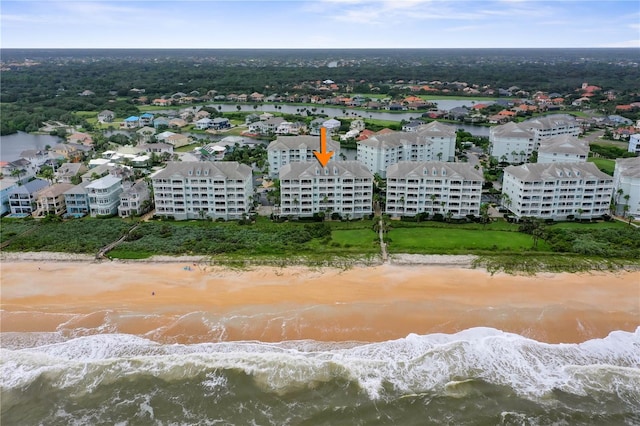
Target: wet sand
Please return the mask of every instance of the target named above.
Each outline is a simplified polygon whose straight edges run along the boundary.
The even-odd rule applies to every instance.
[[[69,337],[91,334],[120,332],[135,334],[161,342],[187,343],[244,340],[277,341],[307,339],[327,341],[381,341],[405,337],[409,334],[452,333],[472,327],[491,327],[550,343],[571,343],[604,337],[614,330],[634,331],[640,324],[640,272],[560,274],[542,274],[535,276],[492,275],[483,270],[437,266],[386,265],[354,268],[350,270],[260,267],[247,270],[232,270],[219,267],[203,267],[189,263],[160,263],[3,261],[1,266],[1,332],[56,331]]]

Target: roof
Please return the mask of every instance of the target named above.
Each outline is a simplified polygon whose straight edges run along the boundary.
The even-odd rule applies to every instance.
[[[586,141],[570,135],[564,134],[541,140],[539,148],[540,153],[548,152],[553,153],[562,153],[588,155],[589,151],[589,145]]]
[[[510,166],[505,168],[504,172],[524,181],[555,181],[556,179],[573,178],[588,179],[611,180],[612,177],[600,171],[594,163],[559,163],[529,163],[518,166]]]
[[[234,179],[244,179],[251,178],[252,174],[252,170],[249,166],[232,161],[221,161],[217,162],[205,161],[185,162],[168,162],[166,167],[154,175],[152,179],[166,179],[177,175],[185,177],[190,176],[197,176],[198,170],[201,176],[220,177]]]
[[[476,170],[472,164],[468,163],[457,163],[434,161],[417,162],[413,161],[401,161],[388,167],[386,174],[387,178],[400,178],[423,177],[427,175],[434,175],[433,170],[438,176],[442,176],[442,170],[446,171],[446,177],[449,179],[457,178],[465,180],[471,180],[484,181],[483,173],[481,169]]]
[[[84,181],[79,184],[74,186],[66,191],[65,192],[64,194],[87,194],[87,192],[85,188],[92,182],[89,181]]]
[[[87,188],[98,189],[105,189],[117,184],[121,182],[121,178],[111,175],[107,175],[94,181],[87,185]]]
[[[540,117],[527,120],[522,123],[524,125],[528,128],[539,129],[552,129],[561,126],[565,126],[569,125],[574,126],[578,126],[577,122],[573,116],[566,114],[554,114]]]
[[[508,123],[491,128],[490,135],[493,139],[494,137],[503,138],[520,138],[533,139],[534,135],[532,131],[530,130],[524,125],[520,123],[508,122]]]
[[[69,183],[58,183],[45,188],[38,192],[38,197],[57,197],[63,194],[67,191],[76,185]]]
[[[279,150],[288,150],[304,148],[308,149],[319,150],[320,146],[320,139],[316,136],[303,135],[301,136],[280,136],[269,144],[267,148],[268,151]],[[327,151],[340,151],[340,143],[331,139],[327,139]]]
[[[615,167],[616,173],[627,177],[640,178],[640,157],[632,157],[630,158],[617,159]]]
[[[451,125],[436,121],[433,121],[417,129],[418,135],[422,137],[456,137],[456,127]]]
[[[139,117],[135,116],[131,116],[127,118],[123,121],[139,121]]]
[[[43,179],[37,178],[26,183],[15,187],[10,190],[10,194],[20,193],[25,194],[31,194],[36,192],[48,186],[49,186],[49,182]]]
[[[279,180],[288,179],[298,179],[302,177],[329,176],[369,178],[373,180],[373,175],[360,161],[337,161],[328,164],[326,167],[321,167],[319,163],[315,162],[297,162],[286,164],[280,169],[279,176]]]

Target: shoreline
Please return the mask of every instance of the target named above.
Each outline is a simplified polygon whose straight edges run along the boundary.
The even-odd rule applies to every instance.
[[[383,341],[406,337],[411,334],[452,333],[475,327],[490,327],[550,343],[576,343],[595,338],[602,338],[615,330],[634,331],[640,324],[640,271],[561,273],[540,273],[534,276],[491,273],[481,268],[464,267],[464,258],[434,258],[440,264],[388,264],[347,268],[295,266],[253,266],[243,269],[194,262],[192,257],[172,258],[156,261],[122,261],[44,260],[44,253],[14,261],[2,257],[2,271],[2,332],[57,332],[69,338],[102,333],[129,333],[164,343],[193,343],[248,340],[275,342],[289,340],[348,341]]]

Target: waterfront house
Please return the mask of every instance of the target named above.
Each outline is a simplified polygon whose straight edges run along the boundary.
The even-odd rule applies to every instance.
[[[123,190],[120,196],[120,201],[118,207],[118,215],[123,218],[138,216],[145,213],[151,208],[150,196],[150,189],[148,184],[144,180],[140,180],[133,184],[127,180],[123,185]]]
[[[122,190],[122,178],[109,174],[90,183],[86,187],[89,199],[90,214],[92,217],[103,216],[109,216],[116,215],[118,211],[118,207]]]
[[[37,178],[21,185],[18,185],[12,188],[8,195],[9,207],[11,214],[20,214],[31,215],[35,209],[36,203],[36,196],[37,192],[49,186],[49,184],[46,180]]]
[[[88,170],[84,164],[80,163],[64,163],[55,170],[55,178],[58,182],[63,183],[72,183],[72,181],[76,176],[80,176]]]
[[[88,180],[76,185],[64,192],[66,211],[65,217],[82,217],[87,215],[90,210],[88,193],[86,187],[92,182]]]
[[[283,165],[279,172],[281,198],[280,203],[280,215],[295,217],[310,217],[322,212],[328,217],[334,213],[343,218],[361,218],[372,214],[373,176],[362,164],[356,161],[336,161],[328,163],[326,167],[322,167],[318,162],[294,162]]]
[[[480,212],[482,189],[484,178],[481,169],[476,170],[470,163],[457,163],[433,161],[400,161],[387,168],[386,213],[393,217],[412,216],[422,213],[428,213],[432,218],[434,214],[449,215],[453,218],[463,218],[469,215],[478,216]]]
[[[165,168],[152,175],[151,178],[155,200],[156,215],[173,218],[177,220],[196,219],[240,219],[250,211],[251,206],[250,199],[253,195],[253,186],[252,171],[249,166],[235,162],[224,162],[201,161],[196,162],[169,162]]]
[[[44,217],[50,214],[57,216],[62,216],[66,211],[66,206],[64,193],[76,185],[69,183],[58,183],[42,189],[35,194],[36,205],[36,209],[33,213],[33,217]]]

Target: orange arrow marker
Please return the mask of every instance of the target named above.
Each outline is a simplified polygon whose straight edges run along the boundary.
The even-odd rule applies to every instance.
[[[321,126],[320,131],[320,151],[313,151],[313,153],[317,159],[320,163],[322,167],[325,167],[329,160],[333,156],[334,152],[332,151],[327,152],[326,141],[326,133],[327,129]]]

